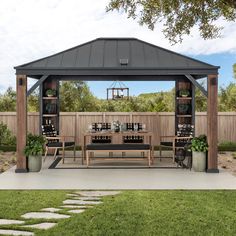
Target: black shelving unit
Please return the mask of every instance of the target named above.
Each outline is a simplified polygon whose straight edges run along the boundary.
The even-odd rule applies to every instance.
[[[59,110],[60,112],[59,105],[59,80],[56,80],[52,78],[48,78],[40,87],[40,125],[39,129],[41,134],[42,132],[42,125],[51,124],[53,124],[59,135]],[[47,93],[48,90],[54,90],[55,94],[51,96],[48,96]]]
[[[190,135],[194,136],[195,124],[195,88],[192,83],[188,80],[186,79],[182,79],[184,80],[180,80],[176,81],[175,105],[175,135],[181,137],[189,137]],[[176,148],[175,153],[176,155],[177,150],[184,148],[179,146],[184,145],[184,143],[188,141],[187,139],[177,139],[176,142],[183,142],[181,143],[183,144],[178,144],[176,143]],[[189,94],[184,96],[181,95],[181,90],[185,90],[189,91]]]

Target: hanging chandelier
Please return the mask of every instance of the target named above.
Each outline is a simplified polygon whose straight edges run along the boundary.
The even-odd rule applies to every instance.
[[[116,100],[125,99],[129,99],[129,88],[121,81],[114,81],[108,89],[107,87],[107,100]]]

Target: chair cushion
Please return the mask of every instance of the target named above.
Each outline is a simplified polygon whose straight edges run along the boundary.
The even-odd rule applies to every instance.
[[[92,139],[92,143],[103,143],[101,144],[106,143],[111,143],[111,139]]]
[[[88,150],[148,150],[150,149],[150,145],[148,144],[90,144],[86,146],[87,151]]]
[[[173,146],[173,142],[160,142],[160,145],[163,146],[168,146],[172,147]]]
[[[62,147],[62,144],[64,143],[60,142],[50,142],[52,143],[48,143],[47,146],[50,147]],[[75,144],[75,142],[65,142],[65,147],[74,146]]]

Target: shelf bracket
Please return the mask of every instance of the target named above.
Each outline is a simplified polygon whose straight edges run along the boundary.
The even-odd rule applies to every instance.
[[[27,97],[40,85],[47,79],[49,75],[45,75],[43,76],[30,88],[27,92]]]
[[[201,86],[193,76],[189,74],[185,74],[185,76],[188,80],[192,82],[192,83],[195,87],[199,88],[199,89],[203,94],[205,97],[208,97],[208,93],[205,89],[205,88]]]

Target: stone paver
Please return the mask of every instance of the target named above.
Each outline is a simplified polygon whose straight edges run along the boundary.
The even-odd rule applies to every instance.
[[[30,212],[28,213],[27,213],[21,216],[22,217],[26,219],[63,219],[71,217],[68,215],[55,213],[47,212]]]
[[[75,193],[69,193],[65,195],[68,195],[66,196],[74,197],[78,197],[79,195]]]
[[[100,197],[96,197],[90,196],[92,197],[88,197],[80,196],[82,197],[77,196],[79,197],[74,197],[73,199],[81,200],[92,201],[97,201],[102,199]]]
[[[116,195],[120,193],[120,191],[78,191],[80,192],[75,192],[82,196],[88,196],[86,197],[92,196],[96,197],[103,196]]]
[[[52,213],[60,211],[62,209],[56,208],[44,208],[39,211],[52,212]]]
[[[81,213],[85,211],[84,209],[75,209],[67,211],[70,213],[74,213],[77,214]]]
[[[51,228],[55,226],[57,223],[53,223],[45,222],[43,223],[28,225],[21,226],[24,227],[37,229],[41,229],[46,230]]]
[[[72,199],[68,199],[64,201],[63,200],[63,204],[71,204],[86,205],[95,205],[100,204],[103,202],[97,201],[88,201],[80,200]]]
[[[79,209],[77,208],[82,209],[92,208],[92,206],[88,206],[84,205],[83,206],[77,205],[64,205],[59,207],[64,208],[76,208]]]
[[[28,236],[32,236],[35,234],[32,232],[24,231],[14,230],[0,229],[0,235],[14,235],[18,236],[19,235]]]
[[[19,224],[23,224],[26,222],[18,220],[4,219],[0,219],[0,225],[4,225]]]

